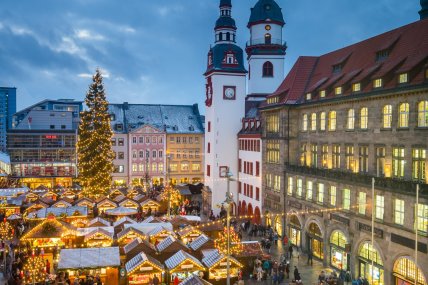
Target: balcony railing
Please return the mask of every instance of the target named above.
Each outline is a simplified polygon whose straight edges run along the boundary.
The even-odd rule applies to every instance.
[[[247,41],[246,45],[247,47],[261,45],[275,45],[286,46],[286,42],[281,40],[282,39],[277,39],[273,38],[269,39],[265,38],[260,38],[258,39],[254,39]]]
[[[312,168],[304,166],[292,165],[286,165],[286,172],[291,172],[295,173],[311,175],[320,177],[330,179],[338,180],[344,183],[352,183],[361,184],[370,187],[372,182],[372,178],[375,178],[375,188],[384,190],[389,191],[402,193],[409,194],[416,194],[416,185],[419,184],[420,186],[420,195],[428,198],[428,184],[421,184],[414,181],[393,179],[393,178],[380,177],[376,177],[371,175],[365,174],[344,172],[335,170],[327,169]]]

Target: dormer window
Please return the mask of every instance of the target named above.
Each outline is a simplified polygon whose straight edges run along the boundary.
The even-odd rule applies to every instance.
[[[338,87],[336,87],[335,90],[335,95],[341,95],[343,90],[342,91],[342,87],[340,86]]]
[[[306,96],[306,100],[309,101],[312,99],[312,94],[311,93],[307,93]]]
[[[382,79],[383,78],[378,78],[377,80],[376,78],[373,82],[373,87],[376,88],[381,88],[383,84]]]
[[[111,121],[115,121],[115,114],[110,114],[110,119]]]
[[[117,132],[118,131],[123,131],[123,124],[116,124],[115,128]]]
[[[378,61],[382,61],[388,58],[389,54],[389,50],[387,49],[383,50],[382,50],[376,53],[376,59],[377,63]]]
[[[408,73],[402,73],[401,75],[400,73],[398,80],[399,84],[408,83],[409,79],[408,77]]]
[[[320,98],[324,98],[326,95],[326,91],[325,90],[321,90],[320,93]]]
[[[270,104],[274,104],[279,102],[279,97],[277,96],[273,96],[275,97],[271,97],[267,99],[267,103]]]
[[[360,92],[361,90],[361,83],[354,83],[352,86],[352,91],[355,92]]]
[[[333,68],[333,73],[340,73],[342,70],[342,64],[336,64],[338,65],[334,65]]]
[[[233,52],[227,52],[223,61],[223,64],[231,65],[238,64],[238,63],[235,56]]]

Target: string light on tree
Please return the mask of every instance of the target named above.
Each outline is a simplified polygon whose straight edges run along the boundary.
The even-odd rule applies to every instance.
[[[0,239],[3,240],[9,240],[13,239],[14,231],[13,227],[11,226],[9,222],[6,221],[6,218],[4,221],[0,223]]]
[[[34,256],[34,255],[30,257],[29,257],[24,265],[23,270],[23,284],[33,284],[41,282],[44,282],[46,278],[45,265],[43,258],[39,256]]]
[[[238,234],[234,231],[233,227],[230,227],[230,248],[229,250],[231,254],[238,254],[242,252],[243,250],[243,246],[240,239],[239,240]],[[219,251],[221,253],[226,255],[227,253],[227,227],[224,227],[223,232],[220,233],[218,238],[214,241],[215,245],[215,246]]]
[[[79,127],[79,134],[77,146],[79,163],[78,166],[80,183],[83,187],[86,196],[97,197],[107,194],[111,186],[112,180],[111,174],[114,168],[113,163],[114,153],[112,149],[111,139],[113,135],[110,123],[110,116],[108,112],[108,106],[103,85],[101,72],[98,68],[93,78],[93,82],[89,87],[85,100],[87,109],[81,113],[81,119]]]

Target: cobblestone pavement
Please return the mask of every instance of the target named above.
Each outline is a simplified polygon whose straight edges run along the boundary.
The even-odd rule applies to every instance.
[[[289,284],[293,275],[294,267],[296,265],[302,277],[303,285],[313,285],[318,284],[317,282],[318,276],[322,270],[331,273],[332,269],[324,266],[322,262],[315,259],[313,259],[313,265],[307,265],[307,255],[300,253],[300,257],[298,258],[295,257],[290,260],[290,280],[286,280],[280,284]],[[279,260],[281,255],[285,251],[282,244],[279,240],[277,246],[273,245],[271,248],[270,256],[271,255],[273,260]],[[265,284],[273,284],[272,280],[268,276],[268,280],[261,281],[249,280],[249,276],[244,276],[245,282],[246,285]],[[244,240],[257,240],[261,238],[252,238],[252,239],[245,235]]]

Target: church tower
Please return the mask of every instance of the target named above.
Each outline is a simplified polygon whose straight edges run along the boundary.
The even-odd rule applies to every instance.
[[[232,14],[232,5],[231,0],[220,0],[220,14],[215,26],[215,44],[210,48],[207,58],[207,69],[205,73],[206,83],[206,97],[205,142],[205,184],[212,194],[211,206],[215,214],[220,210],[217,206],[226,200],[227,182],[224,176],[228,170],[236,177],[238,169],[238,147],[237,134],[241,127],[241,120],[244,116],[245,108],[246,84],[246,70],[244,66],[243,50],[236,43],[236,26]],[[231,182],[230,188],[235,200],[237,196],[237,187],[236,182]]]
[[[284,78],[284,60],[287,46],[282,37],[282,29],[285,24],[281,9],[277,3],[273,0],[259,0],[251,10],[251,15],[247,26],[250,30],[250,39],[247,44],[246,49],[248,60],[249,71],[248,76],[248,94],[269,94],[274,92],[279,86]]]

